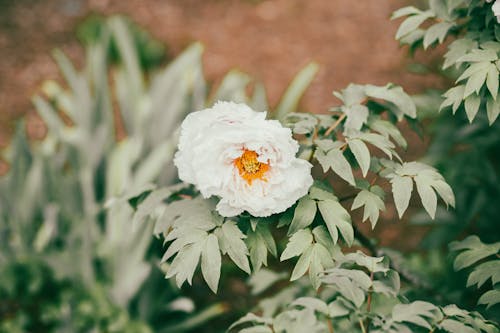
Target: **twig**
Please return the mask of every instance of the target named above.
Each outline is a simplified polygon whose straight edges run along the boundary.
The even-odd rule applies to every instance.
[[[327,136],[345,119],[346,115],[344,112],[337,120],[337,121],[328,128],[324,135]]]
[[[327,322],[328,328],[330,333],[334,333],[334,328],[332,323],[330,319],[328,318],[327,317]]]
[[[363,322],[361,318],[360,317],[358,321],[360,326],[360,327],[362,331],[362,333],[367,333],[366,330],[366,329]]]

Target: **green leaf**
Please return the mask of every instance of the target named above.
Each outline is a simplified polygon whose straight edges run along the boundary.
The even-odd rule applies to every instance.
[[[429,11],[425,11],[411,16],[404,20],[403,22],[397,30],[395,38],[398,40],[412,32],[418,28],[424,21],[433,16],[433,13]]]
[[[456,61],[459,62],[490,62],[495,61],[499,58],[498,57],[497,53],[493,50],[489,49],[484,50],[480,49],[473,49],[467,54],[461,57]]]
[[[304,275],[306,273],[310,266],[313,250],[313,245],[308,245],[308,247],[300,256],[292,272],[291,276],[290,281],[294,281],[298,279]]]
[[[176,280],[177,287],[181,287],[185,280],[191,285],[193,276],[197,266],[204,246],[204,242],[197,242],[188,245],[182,248],[177,255],[168,269],[166,274],[166,278],[172,278],[175,274]]]
[[[432,179],[422,174],[418,174],[418,175],[414,177],[415,183],[416,183],[417,191],[420,197],[423,206],[432,219],[434,220],[437,206],[437,197],[432,187]]]
[[[464,93],[465,89],[465,85],[459,85],[448,90],[444,95],[445,99],[446,98],[440,106],[440,110],[448,106],[452,106],[453,115],[454,114],[455,114],[463,100]]]
[[[475,333],[479,332],[475,329],[460,322],[456,320],[450,319],[445,319],[437,326],[440,328],[448,332],[453,333],[459,332],[462,333]]]
[[[295,233],[291,236],[287,245],[280,258],[280,261],[283,261],[299,255],[303,253],[313,242],[313,237],[309,229],[301,229]]]
[[[391,137],[395,142],[397,144],[404,149],[408,148],[406,140],[401,133],[397,127],[390,122],[382,119],[378,119],[374,117],[369,121],[368,126],[373,130],[381,134],[387,138]]]
[[[212,291],[217,294],[218,285],[220,276],[221,264],[221,256],[217,237],[213,234],[210,234],[206,239],[204,248],[202,252],[201,259],[201,265],[202,275]]]
[[[478,95],[474,94],[466,98],[465,101],[464,106],[465,104],[465,109],[469,122],[472,122],[476,115],[479,109],[481,103],[481,99]]]
[[[408,322],[431,330],[431,326],[428,321],[436,316],[436,313],[439,313],[439,309],[434,305],[430,303],[421,301],[417,301],[407,304],[398,304],[393,308],[392,313],[392,319],[397,322]]]
[[[306,195],[305,197],[301,198],[298,203],[295,209],[293,219],[289,228],[288,235],[290,235],[301,229],[308,227],[313,221],[316,214],[317,209],[316,202]]]
[[[500,260],[491,260],[493,261],[488,261],[481,264],[474,268],[473,272],[469,276],[467,280],[467,288],[475,284],[479,288],[489,279],[491,279],[493,286],[500,282]]]
[[[500,113],[500,99],[497,95],[497,99],[495,100],[491,98],[488,98],[487,101],[486,105],[488,121],[489,121],[489,125],[492,125],[495,121]]]
[[[453,65],[455,65],[460,58],[466,54],[471,50],[477,48],[478,46],[477,42],[471,39],[467,38],[461,38],[452,42],[448,47],[448,52],[444,55],[445,59],[443,66],[443,69],[446,69]]]
[[[369,276],[364,271],[353,269],[333,268],[326,271],[321,278],[322,282],[337,290],[340,294],[353,303],[358,309],[363,304],[368,290],[372,286],[372,282]]]
[[[338,175],[343,179],[349,183],[354,186],[355,182],[351,167],[349,163],[345,157],[340,149],[331,149],[326,153],[321,150],[316,150],[315,155],[318,161],[321,165],[325,174],[330,168]]]
[[[478,303],[479,304],[486,304],[488,309],[489,308],[494,305],[500,303],[500,290],[493,289],[495,290],[490,290],[485,293],[479,298]]]
[[[423,43],[424,49],[426,49],[435,42],[438,41],[441,43],[443,42],[449,29],[454,25],[453,23],[445,22],[439,22],[439,23],[432,25],[426,32],[424,36]]]
[[[468,267],[482,259],[494,255],[500,251],[500,242],[489,244],[482,243],[478,237],[474,235],[475,236],[470,236],[459,242],[457,241],[450,243],[449,247],[451,251],[464,251],[456,257],[454,263],[454,269],[459,270]]]
[[[366,177],[367,173],[369,169],[371,159],[369,150],[364,142],[358,139],[354,139],[352,140],[348,140],[348,144],[350,149],[355,157],[362,171],[363,177]]]
[[[420,14],[423,12],[419,9],[413,6],[408,6],[399,9],[393,12],[393,13],[391,16],[391,20],[399,18],[405,16]]]
[[[337,243],[338,237],[338,230],[340,232],[346,242],[348,246],[351,246],[354,240],[354,231],[351,222],[351,218],[348,212],[336,201],[328,200],[318,202],[318,207],[323,218],[334,243]]]
[[[223,254],[227,253],[233,262],[241,269],[250,275],[250,268],[247,256],[249,253],[248,249],[243,239],[246,237],[237,226],[236,222],[228,220],[220,228],[216,229],[215,233],[218,238],[220,247]]]
[[[385,100],[393,104],[405,115],[411,118],[416,118],[416,106],[410,96],[404,92],[404,91],[401,87],[389,84],[382,87],[371,85],[367,85],[365,90],[367,95],[371,97],[380,99]]]
[[[328,305],[323,301],[317,298],[311,297],[299,297],[291,303],[291,306],[299,306],[312,309],[312,310],[323,313],[323,314],[328,315],[329,313]]]
[[[379,211],[385,210],[385,206],[383,200],[376,194],[366,190],[362,190],[362,191],[358,193],[354,200],[352,205],[351,210],[354,210],[363,206],[364,206],[363,222],[369,218],[373,229],[378,221],[379,215]]]
[[[413,182],[410,177],[395,175],[390,181],[392,186],[392,190],[395,203],[399,218],[401,219],[409,204],[413,187]]]
[[[490,64],[488,68],[486,81],[487,87],[492,97],[492,98],[496,100],[498,92],[499,84],[499,72],[495,65],[494,64]]]
[[[479,92],[483,85],[486,79],[488,72],[489,66],[481,70],[474,72],[468,79],[465,88],[463,97],[466,98],[472,94],[473,93],[479,94]]]

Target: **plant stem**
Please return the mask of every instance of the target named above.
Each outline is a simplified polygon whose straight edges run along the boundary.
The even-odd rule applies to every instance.
[[[337,120],[337,121],[328,128],[324,135],[324,136],[328,136],[342,121],[346,118],[346,114],[344,112]]]
[[[329,331],[329,333],[334,333],[334,328],[332,323],[330,319],[328,317],[327,319],[327,323]]]
[[[369,292],[368,290],[367,303],[367,314],[369,314],[371,310],[372,297],[373,291],[373,286],[371,286]],[[367,317],[366,324],[366,325],[368,332],[370,328],[370,319],[371,318]],[[370,279],[373,285],[374,275],[374,271],[370,272]]]
[[[358,321],[360,326],[360,327],[362,331],[362,333],[367,333],[366,329],[363,322],[361,318],[360,317]]]

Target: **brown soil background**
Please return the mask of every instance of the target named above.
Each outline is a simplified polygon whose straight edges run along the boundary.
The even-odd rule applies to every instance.
[[[264,83],[267,89],[271,105],[275,105],[294,74],[310,61],[316,61],[320,66],[320,71],[302,100],[301,108],[314,112],[323,112],[338,103],[330,92],[342,89],[350,83],[384,84],[391,82],[401,85],[407,92],[416,93],[428,88],[443,86],[443,81],[436,76],[412,74],[405,68],[415,60],[407,56],[408,50],[400,47],[393,37],[400,21],[389,21],[392,11],[407,4],[411,1],[383,0],[269,0],[265,1],[251,0],[67,0],[0,0],[0,145],[5,145],[12,132],[15,121],[22,115],[35,118],[29,98],[46,78],[59,78],[58,70],[51,57],[51,50],[59,47],[77,61],[82,59],[82,52],[74,33],[76,25],[91,13],[107,14],[124,13],[144,27],[156,38],[165,43],[172,54],[176,54],[193,41],[200,40],[205,46],[204,62],[207,79],[218,82],[229,69],[238,68]],[[398,240],[402,231],[397,228],[382,228],[380,237],[388,244]],[[405,156],[417,156],[425,146],[416,135],[409,135],[410,149]],[[417,59],[433,66],[436,58],[428,53],[417,53]],[[412,241],[402,245],[411,249],[416,243]],[[393,220],[389,208],[384,219]]]

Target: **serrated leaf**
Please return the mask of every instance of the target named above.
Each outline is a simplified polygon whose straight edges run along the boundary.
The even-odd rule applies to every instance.
[[[215,233],[218,238],[221,251],[225,254],[227,253],[233,262],[241,269],[250,275],[250,269],[249,262],[247,256],[249,254],[247,246],[243,240],[246,236],[243,234],[234,221],[226,221],[220,228],[216,229]]]
[[[486,79],[488,72],[488,68],[490,67],[486,67],[482,70],[477,71],[470,76],[467,81],[466,84],[464,91],[464,96],[462,97],[466,98],[472,94],[473,93],[479,94],[479,92],[483,85]]]
[[[488,49],[484,50],[480,49],[473,49],[467,54],[461,57],[456,61],[459,62],[490,62],[494,61],[498,59],[498,57],[497,53],[493,50]]]
[[[447,22],[440,22],[438,23],[433,25],[428,29],[427,30],[424,36],[423,43],[424,49],[426,49],[432,44],[437,41],[439,41],[439,44],[443,42],[449,29],[454,26],[452,25],[454,24]]]
[[[212,291],[217,294],[218,285],[221,271],[221,256],[217,237],[214,234],[210,234],[206,239],[204,248],[201,255],[201,265],[202,275]]]
[[[288,235],[290,235],[301,229],[308,227],[313,221],[316,214],[317,209],[316,202],[307,196],[305,196],[299,200],[294,212],[294,216],[292,220],[291,224],[289,228]]]
[[[474,94],[465,99],[464,106],[465,104],[465,109],[469,122],[472,122],[476,115],[479,109],[479,107],[481,103],[481,99],[478,95]]]
[[[369,122],[368,126],[373,130],[378,132],[387,138],[391,137],[398,145],[404,149],[408,148],[407,147],[407,142],[397,127],[390,122],[385,120],[378,119],[374,119]]]
[[[443,65],[443,69],[446,69],[453,65],[455,65],[459,59],[470,51],[478,46],[477,42],[468,38],[461,38],[452,42],[448,47],[448,51],[445,55],[445,61]]]
[[[369,276],[364,271],[353,269],[333,268],[326,271],[324,275],[321,278],[322,282],[329,285],[334,288],[348,300],[352,302],[358,309],[364,302],[366,293],[372,285],[372,282]]]
[[[479,298],[478,303],[479,304],[486,304],[488,309],[489,308],[494,305],[500,303],[500,290],[497,290],[493,289],[495,290],[490,290],[485,293]]]
[[[348,144],[351,151],[355,157],[362,171],[363,177],[366,177],[367,173],[369,169],[371,159],[370,157],[370,153],[366,145],[363,141],[356,139],[348,140]]]
[[[454,269],[459,270],[470,266],[480,260],[495,254],[500,251],[500,242],[489,244],[482,243],[477,236],[470,236],[459,242],[456,241],[449,244],[449,246],[451,251],[464,251],[457,256],[454,262]]]
[[[410,177],[395,175],[390,181],[392,186],[392,190],[395,203],[399,218],[401,219],[409,204],[413,187],[413,182]]]
[[[287,245],[280,258],[280,261],[283,261],[299,255],[303,253],[313,242],[313,237],[309,229],[301,229],[295,233],[291,236]]]
[[[354,210],[363,206],[364,206],[363,222],[369,218],[373,229],[378,221],[379,215],[379,211],[385,210],[385,206],[383,200],[376,194],[366,190],[362,190],[362,191],[358,193],[354,200],[352,205],[351,210]]]
[[[416,118],[416,105],[408,94],[406,94],[402,88],[398,86],[393,85],[389,85],[381,87],[372,85],[367,85],[365,89],[367,95],[371,97],[380,99],[385,100],[393,104],[405,115],[411,118]]]
[[[465,89],[465,85],[459,85],[448,90],[444,95],[445,99],[446,98],[440,106],[440,110],[448,106],[452,106],[453,115],[454,114],[455,114],[463,100],[464,91]]]
[[[436,314],[439,310],[436,306],[430,303],[421,301],[417,301],[407,304],[399,304],[395,306],[392,311],[392,319],[397,322],[409,322],[419,326],[421,326],[431,330],[431,326],[428,321],[436,316]]]
[[[318,207],[323,218],[334,243],[337,243],[338,237],[338,230],[340,232],[346,242],[348,246],[351,246],[354,240],[354,231],[351,222],[351,218],[348,212],[336,201],[328,200],[318,202]]]
[[[192,278],[197,267],[204,244],[204,242],[197,242],[186,246],[181,249],[169,267],[166,274],[166,278],[170,278],[175,275],[177,287],[181,287],[185,280],[191,285],[192,283]]]
[[[395,38],[398,40],[417,29],[424,21],[433,16],[433,13],[429,11],[425,11],[411,16],[404,20],[398,29]]]
[[[481,264],[474,268],[473,273],[472,271],[467,280],[467,287],[471,286],[475,284],[479,289],[487,280],[491,279],[493,285],[496,285],[500,280],[500,260],[492,260]]]
[[[393,12],[391,16],[391,20],[399,18],[405,16],[414,15],[422,13],[423,12],[419,9],[413,6],[408,6],[399,9]]]
[[[349,183],[354,186],[355,184],[354,177],[352,172],[352,168],[340,149],[332,149],[326,153],[321,150],[316,150],[315,156],[322,167],[325,174],[330,168],[333,171],[343,179]]]
[[[290,279],[290,281],[294,281],[301,277],[306,273],[310,266],[312,255],[313,249],[313,245],[309,245],[307,249],[301,254],[292,272]]]
[[[452,333],[460,332],[461,333],[477,333],[477,330],[460,322],[456,320],[450,319],[445,319],[437,326],[439,327],[447,332]]]

